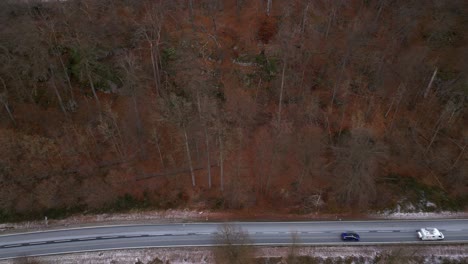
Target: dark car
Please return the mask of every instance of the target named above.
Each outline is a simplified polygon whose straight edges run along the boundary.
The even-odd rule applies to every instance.
[[[341,234],[341,239],[344,241],[360,241],[360,237],[357,233],[351,232],[346,232]]]

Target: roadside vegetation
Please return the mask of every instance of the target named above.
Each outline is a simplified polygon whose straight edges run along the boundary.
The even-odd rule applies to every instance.
[[[238,264],[253,264],[255,263],[254,259],[255,247],[251,245],[248,234],[239,227],[231,224],[227,224],[220,227],[215,237],[216,243],[220,245],[220,246],[214,248],[213,252],[214,256],[215,263]]]
[[[253,247],[242,252],[249,253],[240,258],[232,258],[228,260],[219,257],[219,248],[204,247],[198,248],[178,248],[166,249],[162,248],[123,250],[81,253],[30,258],[19,258],[11,261],[11,263],[49,264],[70,263],[114,263],[155,264],[188,263],[215,263],[219,264],[232,263],[238,263],[242,259],[244,263],[267,264],[345,264],[350,263],[361,264],[390,264],[394,263],[403,264],[411,263],[432,264],[459,264],[466,263],[468,259],[464,245],[446,245],[392,246],[351,246],[343,247],[327,246],[303,247],[299,242],[291,247]],[[244,232],[231,226],[232,234],[243,234]],[[231,251],[226,248],[221,251],[227,252]],[[247,238],[244,233],[242,241]]]
[[[234,0],[108,0],[28,1],[2,0],[0,8],[0,222],[63,217],[73,214],[152,209],[182,208],[297,213],[342,213],[393,210],[423,211],[466,210],[468,203],[468,113],[467,2],[462,0],[425,1],[407,0],[382,1]]]
[[[12,264],[44,264],[48,262],[43,261],[38,258],[26,257],[19,257],[21,258],[16,258],[11,261]]]

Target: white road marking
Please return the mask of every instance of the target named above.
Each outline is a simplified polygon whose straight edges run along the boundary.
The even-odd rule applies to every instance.
[[[44,244],[47,242],[43,241],[39,241],[41,242],[31,242],[28,244],[33,245]]]
[[[70,242],[71,240],[72,239],[68,239],[64,240],[54,240],[53,242],[57,243],[66,242]]]
[[[143,235],[129,235],[125,236],[125,238],[133,238],[140,237]]]
[[[12,245],[7,245],[3,246],[4,248],[13,247],[18,247],[22,245],[23,244],[10,244]]]

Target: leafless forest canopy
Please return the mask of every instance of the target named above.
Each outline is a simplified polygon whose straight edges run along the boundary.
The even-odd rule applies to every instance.
[[[291,213],[367,211],[405,206],[415,210],[465,210],[468,203],[468,95],[467,2],[463,0],[223,0],[114,0],[24,1],[2,0],[0,8],[0,222],[42,216],[60,217],[74,212],[144,208],[167,208],[186,207],[222,210],[261,210]]]

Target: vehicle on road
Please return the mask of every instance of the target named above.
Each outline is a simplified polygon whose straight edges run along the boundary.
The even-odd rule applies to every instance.
[[[354,232],[343,232],[345,233],[341,233],[341,239],[344,241],[360,241],[360,237],[359,234],[358,234]]]
[[[418,234],[419,239],[424,240],[442,240],[444,239],[444,235],[436,228],[429,228],[425,227],[427,228],[421,228],[421,229],[417,231],[417,236]]]

